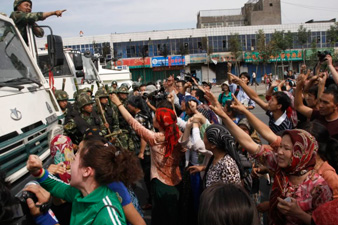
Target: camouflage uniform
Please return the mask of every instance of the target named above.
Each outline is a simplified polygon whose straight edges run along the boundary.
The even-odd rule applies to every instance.
[[[110,131],[113,132],[118,131],[120,130],[119,125],[118,114],[114,113],[114,112],[111,107],[107,104],[105,105],[101,104],[102,108],[103,109],[105,113],[105,117],[109,125]],[[98,90],[95,95],[95,98],[101,98],[105,97],[109,98],[109,96],[106,90],[102,88]],[[99,110],[99,108],[95,102],[93,109],[93,110],[102,120],[103,122],[103,119]]]
[[[134,151],[135,148],[134,145],[132,138],[130,138],[131,130],[131,128],[128,123],[124,118],[120,112],[117,106],[113,104],[113,109],[114,113],[118,115],[119,126],[122,131],[122,134],[118,135],[118,137],[120,141],[122,146],[120,147],[127,149],[131,151]],[[120,86],[122,87],[118,88],[117,93],[123,93],[128,94],[128,88],[124,86]],[[125,100],[120,99],[123,105],[127,108],[127,101]]]
[[[36,21],[40,21],[44,20],[43,17],[43,12],[33,12],[29,13],[18,11],[17,12],[17,8],[21,3],[26,2],[30,2],[32,6],[32,2],[29,0],[15,0],[14,3],[14,12],[11,13],[10,18],[12,18],[17,27],[26,43],[28,43],[27,33],[26,26],[28,25],[33,26],[37,26]],[[41,28],[32,29],[35,36],[39,37],[43,37],[45,31]]]
[[[68,101],[69,97],[67,93],[65,91],[59,90],[55,90],[55,96],[58,102],[61,101]],[[62,109],[63,111],[64,118],[66,118],[64,121],[65,124],[68,120],[67,119],[71,113],[73,109],[72,105],[68,102],[67,106],[65,110]]]
[[[82,112],[82,108],[87,105],[89,104],[93,104],[93,102],[91,98],[85,93],[81,93],[77,98],[76,104],[81,111],[80,113],[74,113],[73,117],[69,119],[69,121],[64,126],[64,130],[66,134],[70,137],[75,144],[79,144],[83,138],[83,136],[88,128],[95,129],[99,129],[103,136],[107,134],[107,132],[103,122],[102,121],[98,116],[93,113],[89,115],[86,114]]]

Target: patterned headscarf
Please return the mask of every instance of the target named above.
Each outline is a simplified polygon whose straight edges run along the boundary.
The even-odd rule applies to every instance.
[[[52,140],[50,145],[50,149],[51,155],[54,159],[54,164],[58,164],[62,162],[66,167],[67,172],[63,174],[59,174],[60,179],[68,184],[70,180],[70,165],[74,158],[73,144],[70,138],[66,136],[62,135],[56,135]]]
[[[226,153],[230,156],[235,160],[240,172],[241,178],[243,178],[244,174],[244,170],[242,165],[240,159],[238,152],[236,151],[234,139],[233,137],[227,129],[223,126],[219,124],[212,124],[206,129],[205,134],[209,142],[215,145],[220,149],[224,149]]]
[[[290,186],[289,181],[289,175],[294,175],[299,176],[303,175],[309,171],[313,170],[316,162],[316,152],[318,149],[318,144],[314,137],[306,131],[298,129],[284,131],[283,135],[289,135],[293,144],[292,160],[290,164],[287,168],[279,168],[276,172],[275,179],[270,197],[270,216],[271,220],[270,224],[284,224],[285,220],[284,215],[281,214],[277,208],[278,201],[277,197],[285,198],[288,193],[293,193],[295,192],[294,188]]]
[[[173,110],[166,108],[158,108],[155,114],[156,120],[163,129],[164,129],[165,133],[165,139],[167,143],[165,155],[165,157],[169,157],[172,153],[175,146],[177,145],[179,137],[179,129],[177,125],[176,126],[177,118]]]

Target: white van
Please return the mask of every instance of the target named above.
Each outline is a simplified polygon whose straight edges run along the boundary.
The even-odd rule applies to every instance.
[[[17,193],[27,182],[30,178],[26,166],[26,162],[30,154],[37,154],[46,164],[46,160],[50,158],[50,152],[49,145],[51,138],[58,134],[61,134],[63,130],[58,124],[58,120],[62,114],[56,100],[30,51],[10,18],[0,15],[0,114],[1,118],[0,135],[0,169],[6,172],[6,178],[11,184],[13,194]]]

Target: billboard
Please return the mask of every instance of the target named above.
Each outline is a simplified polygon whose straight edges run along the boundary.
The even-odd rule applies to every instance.
[[[284,62],[285,61],[299,61],[303,60],[303,54],[302,50],[287,50],[275,56],[271,55],[269,61],[272,62],[281,61],[282,58]],[[261,62],[262,60],[260,56],[259,57],[259,52],[245,52],[244,55],[244,61],[247,62]]]
[[[120,66],[125,65],[129,67],[130,69],[141,68],[150,68],[151,66],[151,62],[150,57],[143,58],[141,57],[139,58],[127,58],[121,59],[116,62],[116,66]]]
[[[159,57],[152,57],[151,63],[152,67],[156,67],[173,66],[178,66],[185,65],[185,56],[171,56],[165,57],[161,56]]]

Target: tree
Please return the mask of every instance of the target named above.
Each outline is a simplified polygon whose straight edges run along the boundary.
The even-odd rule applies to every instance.
[[[239,58],[242,54],[242,46],[240,41],[239,34],[237,33],[233,34],[232,33],[229,39],[229,49],[232,54],[235,58],[235,65],[236,73],[239,74],[239,67],[238,62]]]
[[[166,44],[163,44],[163,46],[160,50],[160,55],[164,57],[165,59],[164,61],[166,62],[167,60],[167,58],[170,53],[168,49]],[[163,70],[165,71],[165,76],[167,76],[166,71],[167,70]],[[165,64],[164,66],[166,66],[166,63]]]
[[[329,30],[327,30],[327,38],[326,40],[328,44],[329,42],[330,47],[334,47],[335,43],[338,42],[338,22],[337,22],[333,25],[331,25]]]
[[[275,50],[278,54],[281,60],[282,68],[283,73],[284,71],[284,66],[283,61],[285,57],[285,51],[287,48],[287,43],[284,37],[284,30],[280,31],[275,30],[275,31],[272,35],[272,41],[274,44]],[[277,63],[275,65],[276,67],[274,68],[277,68]]]
[[[179,47],[178,54],[181,55],[182,62],[183,64],[183,57],[188,54],[189,54],[188,43],[184,43],[183,45],[182,41],[179,45]]]
[[[313,40],[311,44],[311,49],[310,62],[310,66],[312,67],[316,66],[316,65],[318,61],[317,46],[316,40]]]
[[[292,61],[290,60],[291,56],[291,50],[293,47],[294,34],[289,30],[286,34],[285,32],[284,38],[286,43],[286,49],[288,49],[290,51],[288,55],[287,53],[287,59],[290,67],[290,61],[291,63],[291,69],[292,67]]]
[[[266,72],[266,64],[270,62],[271,50],[270,45],[268,44],[266,44],[266,39],[264,31],[261,28],[257,33],[257,50],[259,53],[259,57],[261,62],[262,62],[264,70],[264,75]]]
[[[304,45],[308,42],[308,38],[309,38],[311,33],[310,33],[311,31],[306,28],[302,25],[300,25],[299,29],[298,27],[297,38],[298,44],[300,44],[302,49],[303,59],[304,64],[305,64],[306,56],[305,58],[304,49]]]

